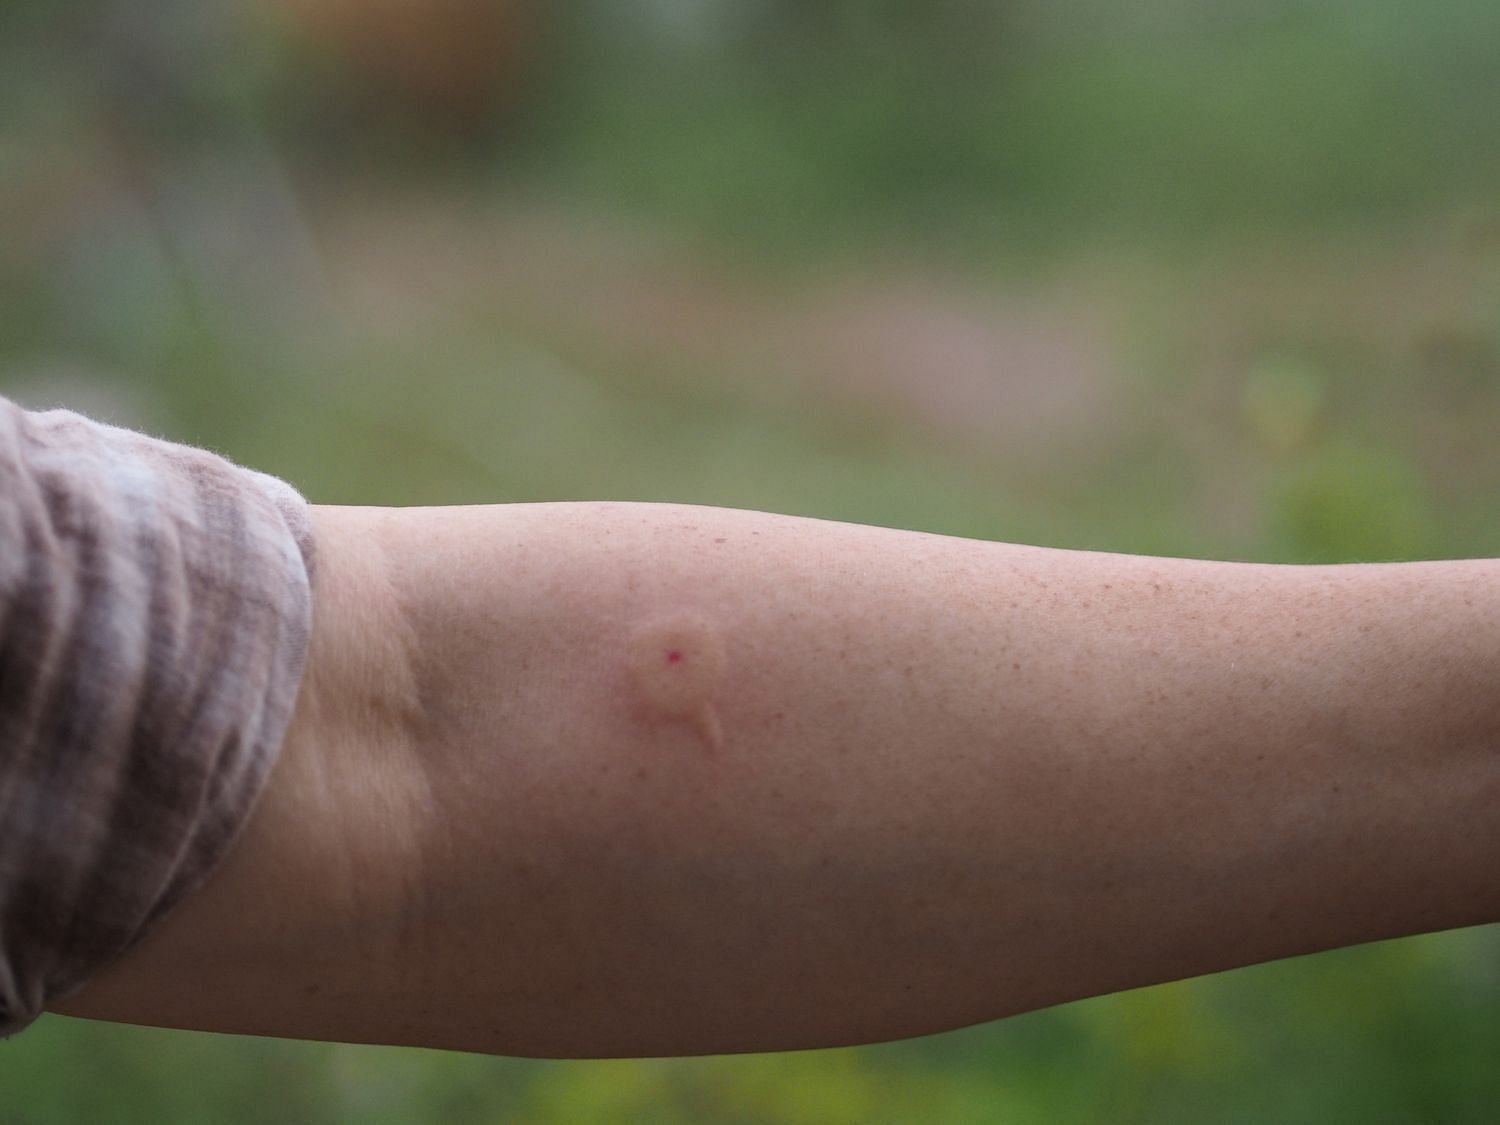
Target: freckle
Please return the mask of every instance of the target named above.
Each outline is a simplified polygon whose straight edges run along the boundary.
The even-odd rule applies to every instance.
[[[727,538],[719,537],[714,539],[714,542],[718,544],[723,544],[727,542]]]

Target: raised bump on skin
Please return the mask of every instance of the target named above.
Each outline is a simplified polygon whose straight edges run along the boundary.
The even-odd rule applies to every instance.
[[[688,722],[709,750],[720,748],[723,738],[713,701],[725,674],[727,659],[724,646],[717,630],[701,617],[693,614],[678,614],[652,622],[638,630],[631,639],[628,660],[630,676],[646,714],[658,721]]]

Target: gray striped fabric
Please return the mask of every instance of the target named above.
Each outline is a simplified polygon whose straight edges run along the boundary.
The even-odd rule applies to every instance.
[[[290,720],[305,658],[311,613],[311,533],[306,504],[289,486],[203,451],[167,443],[60,411],[32,414],[0,398],[0,1036],[17,1031],[124,951],[205,878],[233,840],[266,780]]]

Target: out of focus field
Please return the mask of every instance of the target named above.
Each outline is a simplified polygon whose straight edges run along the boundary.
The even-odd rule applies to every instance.
[[[474,0],[9,0],[0,24],[0,391],[31,406],[63,405],[202,445],[288,478],[323,503],[424,504],[620,497],[740,506],[1054,546],[1296,562],[1500,555],[1500,5],[1484,2],[973,0],[669,0],[540,4]],[[1081,1003],[927,1040],[871,1048],[743,1058],[562,1063],[194,1035],[48,1019],[0,1048],[0,1122],[641,1122],[645,1123],[1492,1122],[1500,1112],[1500,930],[1491,928],[1372,946]]]

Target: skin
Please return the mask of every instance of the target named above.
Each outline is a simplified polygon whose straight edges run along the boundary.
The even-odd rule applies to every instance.
[[[546,1056],[667,1055],[812,1047],[915,1036],[1087,996],[1346,944],[1500,920],[1500,562],[1476,561],[1330,567],[1263,566],[1047,550],[739,511],[657,505],[575,504],[442,509],[318,509],[320,560],[310,667],[283,756],[243,838],[208,884],[142,944],[58,1009],[80,1015],[183,1027]]]
[[[626,658],[627,671],[639,705],[639,714],[648,721],[688,723],[698,735],[706,751],[712,753],[723,747],[723,736],[714,701],[724,678],[727,660],[724,643],[717,629],[701,615],[679,614],[648,623],[631,638]]]

